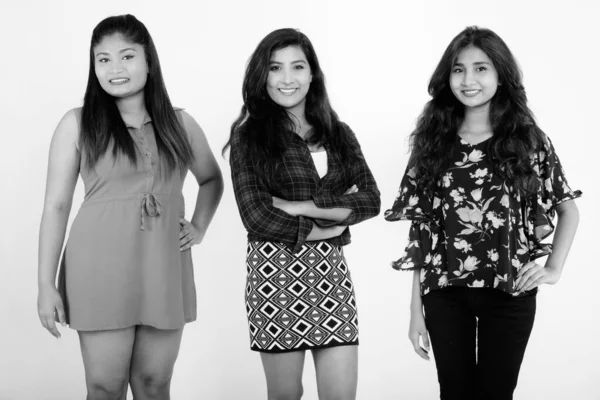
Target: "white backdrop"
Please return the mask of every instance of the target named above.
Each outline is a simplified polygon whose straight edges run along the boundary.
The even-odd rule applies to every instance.
[[[88,49],[92,28],[106,16],[132,12],[149,28],[157,46],[172,103],[187,109],[203,127],[216,154],[227,140],[230,125],[241,107],[241,86],[245,63],[259,41],[272,30],[283,27],[299,28],[311,38],[324,69],[334,109],[355,131],[382,192],[383,210],[390,207],[407,160],[407,136],[428,97],[426,90],[429,77],[450,40],[466,26],[475,24],[495,30],[507,43],[522,66],[531,107],[540,125],[554,142],[572,187],[585,191],[578,203],[582,221],[561,281],[555,286],[542,288],[538,297],[538,314],[514,399],[600,399],[600,343],[597,245],[599,182],[593,162],[598,159],[598,50],[600,6],[596,0],[573,0],[552,6],[551,1],[379,1],[302,1],[264,0],[174,1],[22,1],[0,4],[0,114],[1,137],[0,178],[0,240],[0,400],[81,399],[85,396],[84,374],[76,332],[63,328],[63,338],[57,341],[40,326],[36,311],[37,236],[43,203],[48,149],[54,128],[66,110],[81,105],[88,72]],[[250,352],[244,305],[245,259],[245,233],[234,202],[227,161],[218,156],[227,183],[223,200],[204,243],[193,248],[198,298],[198,322],[187,325],[171,388],[174,399],[266,399],[266,386],[258,353]],[[358,399],[432,399],[438,396],[436,367],[415,355],[407,338],[411,275],[392,270],[388,263],[401,255],[409,223],[388,223],[380,216],[353,228],[353,242],[346,250],[356,289],[361,327]],[[307,357],[304,380],[306,400],[317,399],[312,359]],[[193,179],[188,179],[184,190],[190,215],[197,190]],[[83,198],[82,182],[77,185],[71,221]]]

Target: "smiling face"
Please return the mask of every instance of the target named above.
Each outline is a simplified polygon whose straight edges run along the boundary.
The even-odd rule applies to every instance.
[[[460,51],[451,71],[450,78],[450,86],[453,93],[458,100],[467,108],[480,108],[485,107],[489,109],[489,104],[496,92],[499,84],[498,79],[498,74],[492,62],[486,54],[479,48],[472,46]]]
[[[298,46],[290,46],[277,50],[272,53],[269,66],[269,71],[266,84],[266,88],[270,98],[277,104],[285,108],[290,112],[296,115],[300,115],[304,113],[304,109],[306,98],[312,79],[311,69],[304,53]]]
[[[146,83],[148,71],[148,67],[143,46],[128,41],[122,35],[117,33],[103,38],[98,45],[94,47],[95,67],[95,74],[102,88],[110,95],[119,98],[124,98],[136,95],[142,93]]]

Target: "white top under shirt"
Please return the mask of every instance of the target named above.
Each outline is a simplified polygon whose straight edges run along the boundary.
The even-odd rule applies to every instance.
[[[325,151],[321,151],[319,152],[311,152],[311,155],[317,171],[320,178],[321,178],[326,175],[328,170],[327,159],[327,152]]]

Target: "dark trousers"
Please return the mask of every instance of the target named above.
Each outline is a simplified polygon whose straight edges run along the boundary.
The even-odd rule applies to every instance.
[[[536,307],[536,289],[520,297],[515,297],[498,290],[487,288],[471,288],[450,287],[430,292],[422,298],[424,307],[426,326],[428,330],[435,359],[440,387],[440,399],[445,400],[507,400],[512,399],[524,353],[533,326]]]

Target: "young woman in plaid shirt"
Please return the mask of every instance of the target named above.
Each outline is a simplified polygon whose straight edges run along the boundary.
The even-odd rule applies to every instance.
[[[269,399],[302,398],[301,381],[306,349],[313,350],[319,396],[325,398],[354,399],[356,395],[358,326],[353,286],[344,256],[342,247],[350,242],[349,226],[378,215],[380,208],[380,194],[355,136],[348,126],[340,122],[329,102],[322,72],[312,45],[305,35],[293,29],[280,29],[266,35],[250,58],[243,83],[244,104],[239,117],[232,126],[230,139],[226,146],[231,148],[230,161],[234,190],[241,218],[248,233],[246,304],[250,331],[251,349],[260,352],[267,381]]]

